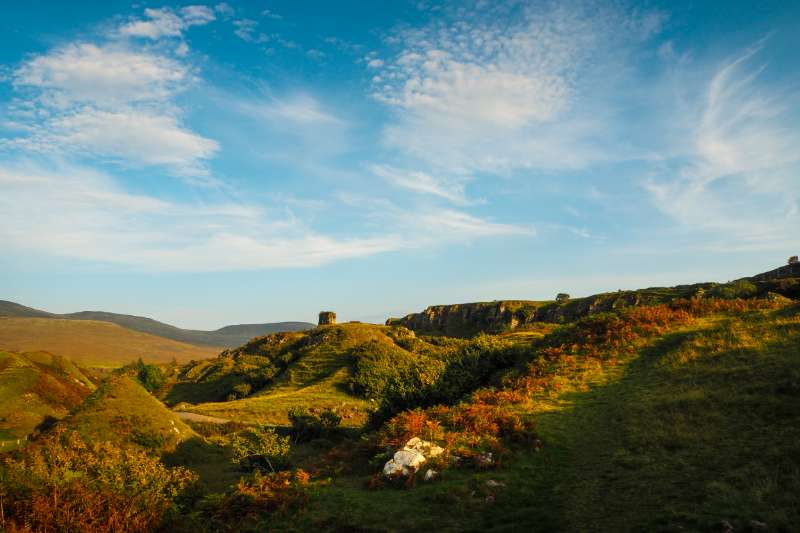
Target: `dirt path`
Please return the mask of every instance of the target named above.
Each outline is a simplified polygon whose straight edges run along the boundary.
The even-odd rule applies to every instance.
[[[201,422],[219,424],[223,424],[228,422],[231,420],[222,418],[204,415],[188,412],[179,411],[175,411],[174,414],[180,418],[186,420],[197,422]]]

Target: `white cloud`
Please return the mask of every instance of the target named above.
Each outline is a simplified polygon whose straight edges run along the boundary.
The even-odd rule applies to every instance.
[[[441,12],[427,27],[398,31],[386,41],[399,51],[380,68],[373,80],[373,96],[397,111],[394,119],[384,130],[384,143],[431,167],[455,174],[485,173],[504,174],[517,168],[574,169],[617,156],[611,142],[606,119],[619,93],[608,88],[611,71],[624,72],[621,66],[628,44],[656,33],[662,19],[650,13],[625,14],[608,7],[578,3],[563,4],[555,3],[505,5],[480,3]]]
[[[344,121],[325,109],[317,99],[310,95],[303,93],[298,93],[282,98],[273,97],[262,99],[240,100],[234,105],[240,112],[251,116],[263,118],[272,122],[284,121],[301,126],[328,125],[344,125]]]
[[[134,20],[121,26],[118,31],[121,36],[148,38],[156,41],[163,37],[181,37],[185,30],[192,26],[203,25],[215,20],[215,14],[209,7],[199,5],[185,6],[178,13],[169,8],[154,9],[150,8],[145,9],[145,20]]]
[[[727,61],[710,75],[697,100],[702,104],[695,111],[684,102],[672,109],[690,108],[679,137],[690,139],[689,146],[677,148],[672,157],[675,161],[669,168],[675,173],[649,179],[645,185],[657,207],[685,227],[710,234],[717,239],[716,247],[721,250],[768,249],[798,242],[800,182],[796,177],[800,171],[800,137],[794,127],[800,97],[795,90],[782,91],[776,83],[769,89],[758,79],[764,67],[753,64],[764,43],[760,44]]]
[[[424,172],[402,170],[386,165],[373,165],[369,168],[374,174],[394,185],[419,193],[428,194],[440,197],[454,203],[462,204],[467,203],[464,190],[464,184],[462,180],[450,181],[441,180]]]
[[[444,238],[456,240],[472,240],[476,238],[506,236],[532,236],[536,234],[534,228],[494,222],[476,217],[460,211],[441,209],[413,214],[414,226],[423,229],[438,238]]]
[[[366,256],[398,249],[404,245],[401,239],[391,235],[361,238],[338,238],[321,234],[305,227],[290,215],[278,216],[262,207],[235,204],[179,203],[128,193],[117,188],[108,176],[81,168],[65,167],[44,170],[29,164],[15,167],[0,167],[0,185],[5,193],[0,197],[0,216],[10,222],[0,227],[0,242],[4,250],[21,250],[105,264],[117,264],[150,271],[187,271],[194,272],[316,266],[344,259]]]
[[[78,152],[146,165],[163,165],[172,167],[182,174],[193,175],[205,174],[201,161],[210,159],[219,148],[216,142],[193,133],[181,125],[174,116],[149,114],[133,109],[105,111],[86,107],[72,114],[60,116],[46,123],[42,134],[29,140],[39,152],[54,151],[66,154]]]
[[[235,11],[233,7],[223,1],[222,3],[215,4],[214,9],[218,13],[219,13],[225,17],[230,17],[234,15]]]
[[[148,271],[202,272],[316,266],[342,260],[407,249],[473,241],[480,238],[507,236],[532,236],[533,228],[498,223],[453,210],[406,211],[389,204],[381,204],[380,215],[386,224],[379,234],[356,237],[338,237],[321,233],[309,228],[290,212],[279,207],[204,200],[180,202],[124,191],[108,175],[80,167],[62,165],[49,167],[21,163],[0,165],[0,215],[6,222],[0,228],[0,245],[5,251],[36,253],[102,264],[120,265]]]
[[[74,43],[34,57],[17,69],[14,76],[14,86],[19,89],[33,89],[39,91],[37,97],[46,104],[61,107],[76,103],[91,103],[95,105],[107,105],[165,99],[174,93],[189,76],[188,69],[183,65],[169,58],[113,45],[100,46],[89,43]]]
[[[384,66],[384,61],[380,59],[369,59],[366,65],[370,68],[379,68],[383,66]]]
[[[0,146],[75,157],[99,157],[134,166],[161,165],[182,176],[207,175],[205,164],[219,149],[216,142],[193,132],[182,123],[180,108],[174,104],[174,97],[193,81],[190,67],[175,58],[137,48],[126,42],[111,42],[104,44],[72,43],[31,58],[14,72],[14,86],[25,98],[17,120],[26,134],[10,139],[0,140]],[[192,20],[204,20],[204,11],[195,5],[184,14]]]

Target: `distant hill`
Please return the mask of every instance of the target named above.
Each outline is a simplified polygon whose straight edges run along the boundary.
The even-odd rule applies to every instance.
[[[14,302],[0,300],[0,316],[35,318],[48,318],[72,320],[86,320],[110,322],[135,331],[149,334],[184,343],[222,348],[230,348],[244,344],[251,338],[276,332],[293,331],[300,331],[315,327],[312,323],[294,321],[273,323],[233,325],[223,327],[214,331],[193,330],[183,329],[145,317],[98,311],[85,311],[63,314],[55,314],[21,305]]]
[[[42,350],[65,356],[82,365],[92,367],[116,367],[140,358],[150,363],[166,363],[175,359],[180,362],[217,356],[219,350],[213,347],[193,345],[133,330],[105,321],[46,318],[0,317],[0,349],[20,352]]]
[[[59,419],[67,415],[69,410],[80,404],[96,387],[86,372],[68,359],[45,352],[19,353],[0,351],[0,451],[6,451],[17,446],[17,441],[23,441],[40,424],[48,417]]]

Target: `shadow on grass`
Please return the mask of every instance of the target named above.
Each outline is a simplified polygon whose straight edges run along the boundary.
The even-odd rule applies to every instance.
[[[800,522],[800,505],[794,495],[800,493],[800,322],[780,325],[767,321],[780,316],[797,316],[784,309],[743,325],[768,339],[754,348],[736,348],[716,351],[714,340],[730,334],[729,320],[708,329],[672,333],[640,352],[640,356],[628,364],[618,381],[586,392],[565,395],[566,408],[537,416],[546,450],[532,460],[521,458],[520,467],[529,466],[530,475],[508,472],[513,488],[492,513],[493,523],[485,523],[485,530],[646,531],[718,531],[724,521],[745,532],[753,521],[766,523],[770,530],[794,530]],[[661,363],[678,350],[706,349],[711,350],[677,367]],[[692,344],[695,339],[705,341],[699,348]]]

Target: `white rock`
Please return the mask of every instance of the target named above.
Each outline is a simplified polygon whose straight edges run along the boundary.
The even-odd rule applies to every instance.
[[[403,449],[409,451],[414,451],[422,454],[429,459],[437,456],[444,452],[444,449],[433,443],[423,440],[418,437],[414,437],[406,443]]]
[[[403,449],[396,452],[393,458],[386,463],[383,469],[384,475],[391,477],[399,475],[408,476],[417,471],[426,460],[423,454],[412,450],[407,450]]]

